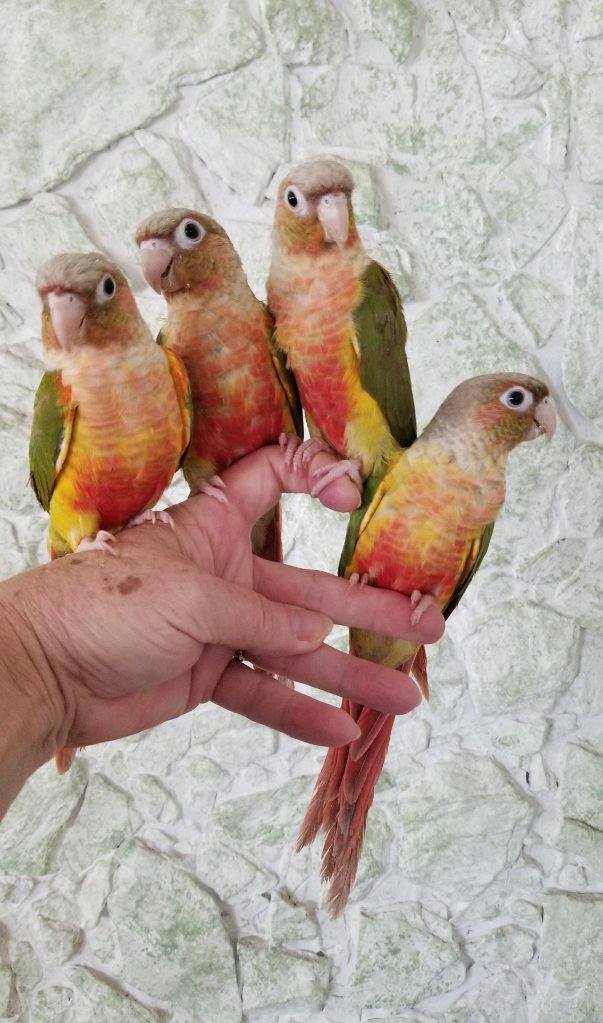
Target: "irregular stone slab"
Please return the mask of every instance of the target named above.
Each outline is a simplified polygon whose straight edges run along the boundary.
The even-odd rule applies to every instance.
[[[503,46],[487,46],[482,49],[478,66],[478,70],[483,86],[495,96],[510,97],[519,97],[528,96],[541,86],[543,78],[539,70],[522,54]]]
[[[588,1023],[598,1019],[603,998],[603,988],[600,964],[600,905],[595,901],[558,895],[551,895],[546,898],[544,908],[544,920],[538,964],[546,976],[536,1017],[537,1023]]]
[[[35,273],[40,264],[53,256],[63,252],[86,252],[95,248],[66,200],[51,193],[43,193],[34,197],[18,216],[0,228],[0,250],[7,264],[16,265],[22,269]]]
[[[75,810],[84,790],[84,778],[76,766],[63,776],[58,775],[53,764],[47,764],[30,778],[5,816],[0,827],[0,871],[7,874],[39,875],[50,871],[57,841]]]
[[[358,952],[347,1001],[351,1005],[364,1011],[382,1009],[397,1012],[411,1008],[418,1002],[453,989],[464,980],[465,970],[449,924],[445,920],[418,904],[405,903],[379,915],[361,914]]]
[[[68,830],[62,843],[58,857],[61,864],[67,865],[72,872],[78,873],[90,866],[100,857],[118,848],[130,834],[136,816],[129,813],[130,800],[124,793],[108,782],[101,775],[96,775],[89,781],[83,803],[75,820]]]
[[[603,428],[603,404],[600,397],[603,392],[603,376],[600,346],[603,289],[598,257],[603,239],[603,203],[595,199],[578,216],[574,237],[574,255],[572,303],[562,362],[563,381],[570,399],[583,414],[594,421],[599,428]]]
[[[265,56],[243,68],[238,73],[210,81],[196,92],[194,101],[189,104],[180,122],[180,131],[190,146],[226,184],[252,203],[259,199],[279,164],[283,162],[288,139],[288,104],[283,66],[274,56]]]
[[[370,34],[387,48],[395,61],[401,64],[405,62],[411,52],[417,19],[417,10],[411,0],[351,0],[351,7],[360,29]]]
[[[547,343],[563,314],[565,298],[556,288],[544,281],[527,274],[517,274],[508,281],[505,289],[512,304],[520,315],[532,335],[536,346],[541,347]]]
[[[462,24],[475,38],[484,40],[489,43],[494,39],[501,39],[505,33],[504,27],[500,20],[496,6],[493,0],[449,0],[446,6],[449,13],[454,20]]]
[[[396,860],[402,875],[415,883],[433,888],[438,896],[465,904],[494,878],[513,858],[521,843],[521,826],[528,820],[529,808],[516,793],[500,769],[487,758],[464,753],[456,755],[445,754],[420,773],[389,807],[391,825],[397,835]]]
[[[563,73],[550,79],[545,84],[542,91],[543,97],[547,103],[550,137],[548,162],[551,166],[561,169],[565,168],[567,160],[569,139],[571,88],[567,74]]]
[[[520,979],[514,973],[497,963],[496,972],[482,981],[479,985],[470,989],[445,1016],[446,1023],[482,1023],[529,1023],[527,993]]]
[[[317,0],[267,0],[265,7],[265,14],[271,32],[274,37],[281,57],[286,64],[321,64],[344,58],[349,50],[344,24],[340,15],[329,0],[321,3]]]
[[[85,158],[166,110],[177,96],[177,85],[185,81],[201,81],[234,68],[258,55],[262,50],[261,36],[240,0],[213,0],[202,4],[189,0],[180,4],[177,18],[164,6],[148,0],[124,16],[122,8],[86,2],[75,12],[71,5],[36,9],[17,0],[7,0],[2,14],[12,30],[6,34],[0,93],[6,99],[0,112],[0,131],[4,140],[0,154],[0,205],[9,205],[67,177]]]
[[[575,673],[578,631],[574,622],[546,608],[517,600],[491,609],[492,617],[478,625],[465,642],[466,666],[471,696],[480,714],[498,714],[520,709],[550,708],[559,695],[570,685]]]
[[[562,189],[550,178],[548,170],[522,154],[512,163],[501,170],[491,182],[488,193],[488,205],[509,235],[511,253],[517,265],[521,267],[540,249],[551,236],[566,213],[566,202]]]
[[[529,596],[536,602],[548,607],[586,627],[599,628],[603,619],[603,540],[586,541],[575,538],[558,540],[535,557],[525,573]]]
[[[239,1018],[241,1008],[235,973],[232,947],[223,926],[218,905],[194,880],[171,861],[133,842],[125,847],[113,879],[112,891],[108,899],[108,913],[116,929],[123,960],[123,979],[153,997],[180,1007],[196,1018],[207,1018],[216,1023],[230,1023]]]
[[[411,147],[410,130],[412,122],[413,90],[410,76],[397,72],[353,64],[342,64],[338,69],[330,68],[321,74],[312,85],[303,90],[300,112],[306,123],[308,139],[327,147],[344,147],[350,149],[369,162],[390,162],[404,157]]]
[[[582,180],[593,184],[603,182],[603,144],[601,140],[601,96],[603,88],[603,74],[588,74],[580,77],[576,83],[575,96],[577,129],[578,133],[577,146],[578,164]]]
[[[590,537],[595,535],[600,526],[600,510],[603,505],[603,449],[594,445],[587,444],[579,446],[569,455],[566,472],[558,484],[558,494],[557,509],[563,523],[563,535],[575,537]]]
[[[243,1007],[245,1012],[268,1012],[272,1015],[280,1010],[317,1011],[321,1008],[327,991],[330,972],[330,961],[324,956],[307,956],[303,958],[289,955],[278,948],[267,948],[240,941],[238,948],[242,987]]]

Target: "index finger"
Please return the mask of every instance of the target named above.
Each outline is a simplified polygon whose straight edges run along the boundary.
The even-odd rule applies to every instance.
[[[316,469],[335,464],[340,460],[336,456],[322,451],[315,454],[308,464],[296,471],[287,464],[280,446],[274,445],[259,450],[247,456],[227,469],[222,475],[228,500],[233,502],[247,521],[251,525],[278,502],[283,493],[309,493],[313,484],[312,475]],[[334,511],[351,512],[360,505],[360,497],[357,487],[348,477],[343,476],[325,487],[318,498],[324,506]]]

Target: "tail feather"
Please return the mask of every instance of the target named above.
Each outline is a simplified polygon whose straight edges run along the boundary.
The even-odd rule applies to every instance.
[[[297,847],[298,851],[313,841],[321,829],[325,833],[321,866],[321,879],[329,884],[327,902],[331,916],[336,917],[344,911],[356,875],[364,838],[369,810],[373,801],[376,784],[383,768],[395,717],[345,700],[341,706],[357,721],[361,730],[360,737],[348,746],[329,750],[317,781],[313,795],[301,827]],[[426,681],[426,668],[423,648],[400,668],[402,672],[412,671],[415,657],[419,660],[418,671],[415,676],[422,689],[418,675]]]

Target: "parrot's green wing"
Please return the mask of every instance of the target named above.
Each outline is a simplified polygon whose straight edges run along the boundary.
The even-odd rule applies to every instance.
[[[268,334],[270,350],[274,367],[286,397],[294,423],[296,434],[303,439],[303,410],[295,379],[287,365],[285,353],[276,345],[276,336],[273,328],[270,328]]]
[[[407,332],[401,302],[396,288],[388,272],[375,261],[371,261],[361,278],[362,298],[354,312],[354,318],[361,380],[364,387],[378,403],[389,425],[392,434],[401,447],[409,447],[416,438],[416,422],[412,389],[405,348]]]
[[[457,606],[480,566],[486,554],[494,528],[494,521],[483,530],[481,535],[472,546],[466,562],[464,571],[451,598],[443,610],[444,617],[448,618]]]
[[[350,514],[345,538],[338,569],[339,576],[344,577],[347,568],[352,558],[361,529],[365,527],[374,514],[385,492],[378,494],[381,483],[388,469],[384,470],[369,477],[365,483],[360,507]]]
[[[72,403],[70,389],[64,385],[59,370],[44,373],[37,391],[34,403],[34,414],[29,447],[30,481],[40,505],[47,511],[57,477],[63,465],[69,448],[77,408]]]

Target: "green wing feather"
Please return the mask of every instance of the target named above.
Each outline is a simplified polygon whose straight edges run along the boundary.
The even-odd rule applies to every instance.
[[[68,451],[76,410],[71,401],[71,390],[64,385],[59,370],[44,373],[37,391],[34,403],[34,414],[29,447],[30,481],[38,501],[47,512],[55,483]]]
[[[276,342],[276,335],[273,328],[269,333],[269,344],[274,367],[288,403],[297,435],[302,439],[304,434],[303,419],[303,411],[300,397],[295,379],[287,364],[285,353],[279,348]]]
[[[465,567],[465,571],[461,577],[453,594],[449,601],[443,610],[444,617],[447,619],[457,606],[480,566],[488,549],[494,528],[494,522],[491,522],[483,531],[481,535],[474,545],[471,551]]]
[[[405,349],[407,333],[401,302],[396,288],[388,272],[375,261],[371,261],[361,279],[363,290],[362,298],[354,313],[362,385],[378,403],[389,425],[392,434],[402,448],[409,447],[416,438],[416,422],[411,382]]]

